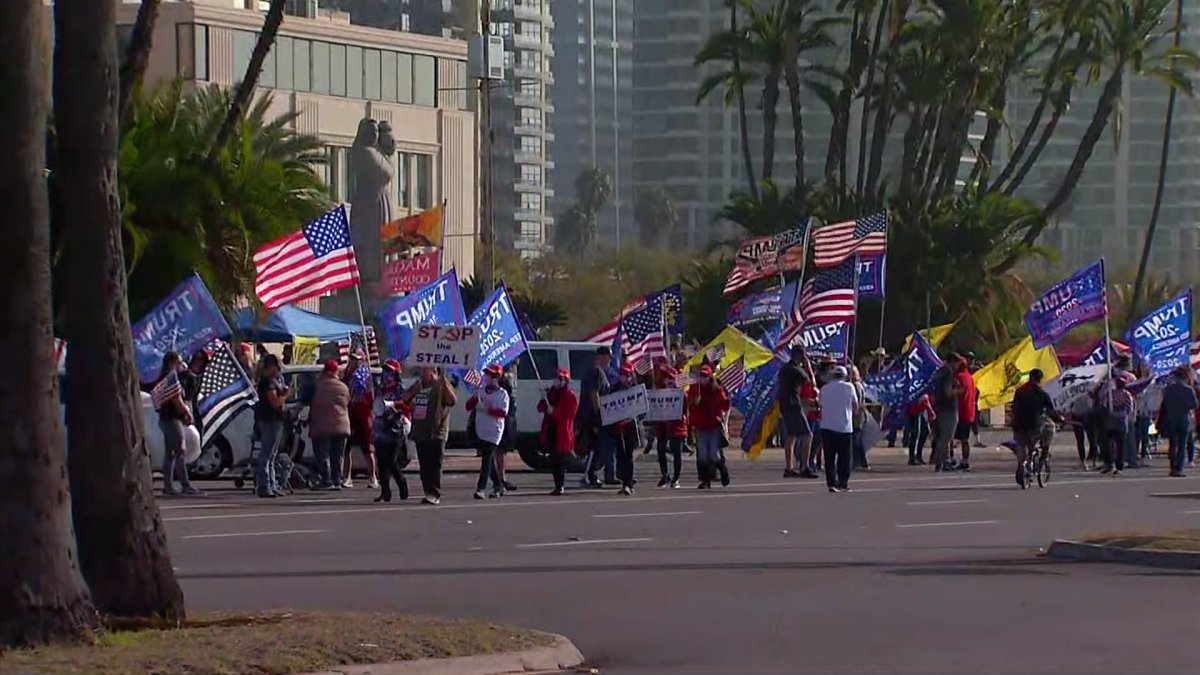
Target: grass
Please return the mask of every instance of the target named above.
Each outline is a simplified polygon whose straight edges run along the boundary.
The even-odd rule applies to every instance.
[[[1132,549],[1134,548],[1162,550],[1200,552],[1200,529],[1184,529],[1175,531],[1161,532],[1127,532],[1085,536],[1080,541],[1085,543]]]
[[[384,614],[293,612],[280,611],[254,614],[210,614],[190,619],[181,627],[115,627],[97,636],[91,644],[64,645],[0,652],[0,674],[121,675],[132,673],[152,673],[159,675],[282,675],[326,670],[344,665],[394,662],[428,658],[443,658],[514,651],[551,644],[548,634],[481,622]]]

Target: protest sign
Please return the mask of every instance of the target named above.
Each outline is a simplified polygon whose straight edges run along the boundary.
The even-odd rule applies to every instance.
[[[639,385],[631,388],[622,390],[600,397],[601,417],[601,422],[604,427],[623,421],[632,420],[648,412],[647,391],[644,385]]]
[[[452,369],[466,368],[470,369],[475,367],[478,359],[481,329],[477,326],[420,325],[413,331],[409,355],[411,363],[418,367],[434,367]]]
[[[397,294],[410,292],[434,282],[439,274],[440,266],[440,252],[436,250],[428,253],[386,262],[382,267],[380,284],[376,285],[376,292],[383,297],[390,297]]]
[[[432,283],[406,296],[389,301],[378,310],[377,316],[387,335],[388,351],[391,357],[403,362],[408,358],[413,330],[416,326],[433,324],[448,325],[463,323],[464,313],[457,274],[453,268]]]
[[[1051,399],[1054,407],[1059,413],[1064,414],[1070,412],[1077,400],[1086,396],[1106,380],[1108,366],[1104,364],[1080,366],[1066,370],[1059,376],[1045,385],[1044,389]]]
[[[143,383],[157,379],[163,355],[171,350],[185,357],[216,339],[230,337],[232,331],[200,277],[194,273],[173,289],[169,295],[132,326],[133,343],[138,374]]]
[[[681,420],[683,413],[684,390],[680,389],[656,389],[647,391],[647,403],[648,411],[645,418],[646,421],[661,422]]]
[[[1189,358],[1192,291],[1187,289],[1137,322],[1127,335],[1135,355],[1150,366],[1152,373],[1157,376],[1167,374],[1177,367],[1189,365]]]

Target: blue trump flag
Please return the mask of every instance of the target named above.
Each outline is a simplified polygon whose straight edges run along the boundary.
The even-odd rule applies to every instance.
[[[884,296],[885,254],[874,255],[861,257],[858,261],[858,297],[880,297]]]
[[[914,332],[910,348],[904,359],[904,394],[900,405],[905,406],[910,405],[928,391],[932,383],[933,376],[943,364],[936,352],[918,332]]]
[[[434,324],[441,325],[461,325],[465,317],[456,270],[452,269],[431,283],[405,296],[388,302],[378,310],[377,317],[387,336],[389,356],[403,362],[409,354],[413,328],[420,325]]]
[[[528,349],[518,318],[514,311],[508,293],[502,284],[468,317],[467,324],[480,326],[481,330],[478,363],[479,370],[494,364],[506,366],[516,359]]]
[[[1191,289],[1187,289],[1134,324],[1126,336],[1136,357],[1149,365],[1153,375],[1159,376],[1170,372],[1177,367],[1189,365],[1189,359],[1192,294]]]
[[[758,322],[778,319],[781,312],[781,289],[777,287],[762,292],[749,295],[733,303],[727,314],[727,324],[739,327]]]
[[[1062,338],[1073,326],[1105,317],[1107,313],[1104,264],[1099,260],[1064,280],[1057,283],[1039,297],[1025,313],[1024,321],[1033,339],[1034,347],[1040,349]]]
[[[900,405],[904,398],[905,388],[905,371],[901,369],[891,369],[867,376],[863,379],[865,394],[867,398],[880,404],[894,408]]]
[[[157,379],[163,355],[171,350],[186,357],[215,339],[230,337],[232,331],[200,277],[194,273],[173,289],[169,295],[132,326],[132,332],[136,363],[141,382],[149,382]]]
[[[835,323],[810,325],[804,328],[799,336],[799,340],[810,356],[827,357],[839,362],[845,362],[847,358],[847,350],[849,330],[848,321]]]
[[[777,382],[780,363],[777,359],[773,359],[765,364],[749,371],[743,384],[732,403],[744,416],[741,438],[741,449],[753,457],[758,454],[773,429],[764,427],[772,427],[778,418],[777,399],[778,386]]]

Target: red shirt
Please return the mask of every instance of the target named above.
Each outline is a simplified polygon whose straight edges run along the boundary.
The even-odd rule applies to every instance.
[[[936,416],[929,397],[926,393],[907,407],[906,414],[909,417],[915,417],[919,415],[923,412],[927,413],[928,419],[934,419]]]
[[[813,422],[819,421],[820,417],[820,410],[817,401],[819,397],[818,392],[814,385],[808,381],[804,381],[800,386],[800,399],[807,404],[807,416],[808,421]]]
[[[715,382],[709,386],[695,384],[688,388],[686,395],[689,409],[689,420],[695,429],[708,431],[720,429],[724,415],[730,408],[730,402],[723,388]]]
[[[975,422],[976,410],[976,405],[977,390],[972,375],[964,369],[957,372],[955,376],[957,381],[963,392],[958,400],[958,416],[959,422],[969,424]]]

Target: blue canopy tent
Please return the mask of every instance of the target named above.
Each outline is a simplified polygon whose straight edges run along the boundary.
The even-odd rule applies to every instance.
[[[261,317],[256,324],[252,308],[244,308],[238,311],[234,318],[234,330],[244,340],[255,342],[292,342],[295,336],[315,337],[322,342],[344,340],[350,332],[360,333],[362,329],[359,323],[332,319],[291,306],[284,306]]]

